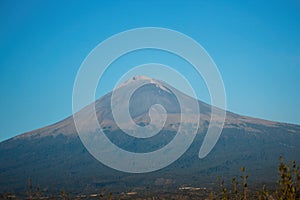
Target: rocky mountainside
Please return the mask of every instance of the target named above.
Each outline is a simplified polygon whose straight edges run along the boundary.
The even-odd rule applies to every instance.
[[[29,177],[44,190],[53,191],[64,189],[71,192],[86,191],[93,191],[103,188],[113,191],[123,191],[135,189],[176,188],[182,185],[187,185],[201,187],[210,187],[219,175],[228,180],[234,175],[239,174],[240,166],[246,166],[251,177],[249,181],[257,184],[264,183],[272,183],[276,180],[278,160],[280,154],[289,160],[300,162],[300,126],[291,124],[275,122],[238,115],[227,111],[225,124],[222,134],[215,147],[209,155],[203,159],[198,159],[198,153],[209,123],[211,107],[207,104],[197,100],[201,113],[191,113],[189,119],[184,122],[190,125],[198,121],[200,125],[193,143],[185,154],[169,166],[158,171],[142,174],[135,174],[120,172],[109,168],[97,161],[85,148],[78,136],[72,116],[52,125],[20,135],[0,143],[0,192],[9,191],[21,192],[25,190],[27,181]],[[129,103],[129,112],[134,122],[141,127],[146,126],[150,123],[149,110],[152,105],[158,104],[162,105],[168,114],[167,120],[159,134],[147,139],[131,137],[123,132],[115,123],[111,109],[111,102],[112,92],[97,100],[94,104],[99,123],[107,136],[114,144],[126,150],[136,152],[146,152],[153,151],[169,143],[176,133],[180,119],[181,109],[178,101],[172,91],[176,90],[185,102],[195,100],[161,81],[142,76],[135,77],[120,85],[116,90],[129,90],[139,82],[147,83],[134,92]],[[90,127],[90,121],[88,117],[83,121],[86,127]],[[122,102],[121,98],[116,100]]]

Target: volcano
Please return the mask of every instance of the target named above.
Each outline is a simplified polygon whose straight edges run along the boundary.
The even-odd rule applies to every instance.
[[[211,114],[211,106],[199,100],[194,99],[161,81],[142,76],[137,76],[118,86],[116,90],[129,90],[139,83],[145,84],[136,90],[130,98],[129,111],[131,117],[135,124],[141,127],[149,125],[153,119],[149,116],[149,111],[153,105],[161,105],[168,115],[162,130],[155,136],[148,139],[131,137],[123,132],[114,120],[111,107],[112,92],[105,95],[92,104],[95,108],[98,123],[107,137],[116,145],[125,150],[135,152],[149,152],[161,148],[169,143],[175,137],[181,118],[182,110],[188,110],[189,107],[181,108],[173,90],[186,102],[196,101],[200,109],[200,113],[190,113],[190,117],[184,123],[189,124],[200,123],[193,143],[181,157],[170,165],[160,170],[148,173],[136,174],[122,172],[109,168],[98,161],[90,154],[81,141],[75,126],[73,115],[52,125],[19,135],[0,143],[0,192],[10,191],[19,192],[26,190],[27,179],[31,178],[44,191],[59,191],[63,189],[70,192],[96,191],[100,188],[105,188],[111,191],[121,192],[135,188],[155,189],[160,188],[177,188],[182,185],[190,185],[200,187],[207,187],[216,181],[217,176],[221,176],[225,179],[230,179],[238,174],[241,166],[246,166],[248,172],[251,176],[250,182],[257,184],[264,183],[274,183],[276,179],[278,160],[280,155],[289,160],[294,160],[299,163],[300,159],[300,126],[291,124],[276,122],[239,115],[227,111],[224,127],[220,138],[213,150],[203,159],[198,159],[198,153],[210,122]],[[92,128],[88,113],[82,122],[88,130]],[[122,102],[122,97],[116,100]]]

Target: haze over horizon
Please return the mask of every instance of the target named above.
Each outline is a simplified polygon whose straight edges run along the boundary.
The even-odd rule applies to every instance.
[[[300,19],[300,3],[292,0],[284,2],[262,2],[258,1],[244,2],[235,1],[225,2],[213,1],[215,2],[155,1],[150,3],[146,1],[117,1],[103,2],[91,1],[87,4],[82,1],[75,2],[71,4],[54,1],[43,2],[35,1],[18,2],[4,1],[0,3],[0,23],[1,27],[0,36],[0,67],[1,113],[0,142],[16,135],[54,123],[63,119],[72,114],[72,90],[77,71],[86,56],[100,42],[117,33],[134,28],[152,26],[168,28],[179,31],[193,38],[205,48],[215,62],[219,69],[223,79],[227,95],[227,110],[243,115],[276,121],[300,124],[299,104],[300,100],[299,86],[300,62]],[[193,69],[185,61],[167,53],[153,50],[147,50],[130,54],[117,60],[105,74],[97,93],[97,99],[112,90],[116,82],[125,71],[137,65],[150,62],[159,62],[167,64],[185,75],[194,87],[201,100],[209,103],[209,96],[203,83],[199,82],[199,76],[195,76]]]

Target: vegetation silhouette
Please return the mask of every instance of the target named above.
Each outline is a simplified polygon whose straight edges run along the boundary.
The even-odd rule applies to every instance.
[[[249,199],[270,200],[300,200],[300,168],[296,165],[295,161],[286,162],[281,155],[279,159],[278,175],[278,179],[276,187],[270,190],[268,190],[266,185],[263,185],[261,189],[249,192],[247,183],[248,175],[244,166],[241,169],[241,173],[240,179],[233,177],[231,180],[230,188],[226,187],[225,181],[218,177],[219,189],[212,189],[209,191],[189,191],[181,194],[180,192],[174,194],[170,193],[166,194],[151,194],[147,193],[135,196],[131,194],[136,194],[136,192],[123,193],[115,196],[112,192],[106,192],[105,189],[99,189],[99,193],[91,194],[87,195],[83,194],[77,195],[71,195],[62,189],[58,195],[51,194],[51,195],[42,193],[38,185],[34,188],[32,184],[32,180],[28,178],[28,189],[25,193],[25,199],[31,200],[50,199],[70,200],[71,199],[98,199],[102,200],[125,199],[176,199],[180,200],[185,199],[203,199],[214,200],[218,199],[227,200],[245,200]],[[11,192],[7,192],[1,195],[0,194],[1,199],[24,199],[24,197],[18,196]]]

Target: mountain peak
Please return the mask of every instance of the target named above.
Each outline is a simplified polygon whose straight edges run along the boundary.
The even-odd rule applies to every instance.
[[[144,81],[148,82],[148,81],[152,83],[158,83],[158,81],[150,77],[142,75],[138,75],[134,76],[129,79],[122,84],[128,83],[126,84],[138,81]]]
[[[120,84],[116,87],[116,89],[133,84],[146,83],[153,84],[157,87],[165,91],[170,93],[170,90],[164,85],[168,85],[162,81],[159,81],[150,77],[149,77],[142,75],[137,75],[132,77],[126,81]]]
[[[131,78],[133,80],[155,80],[151,78],[143,75],[138,75]]]

